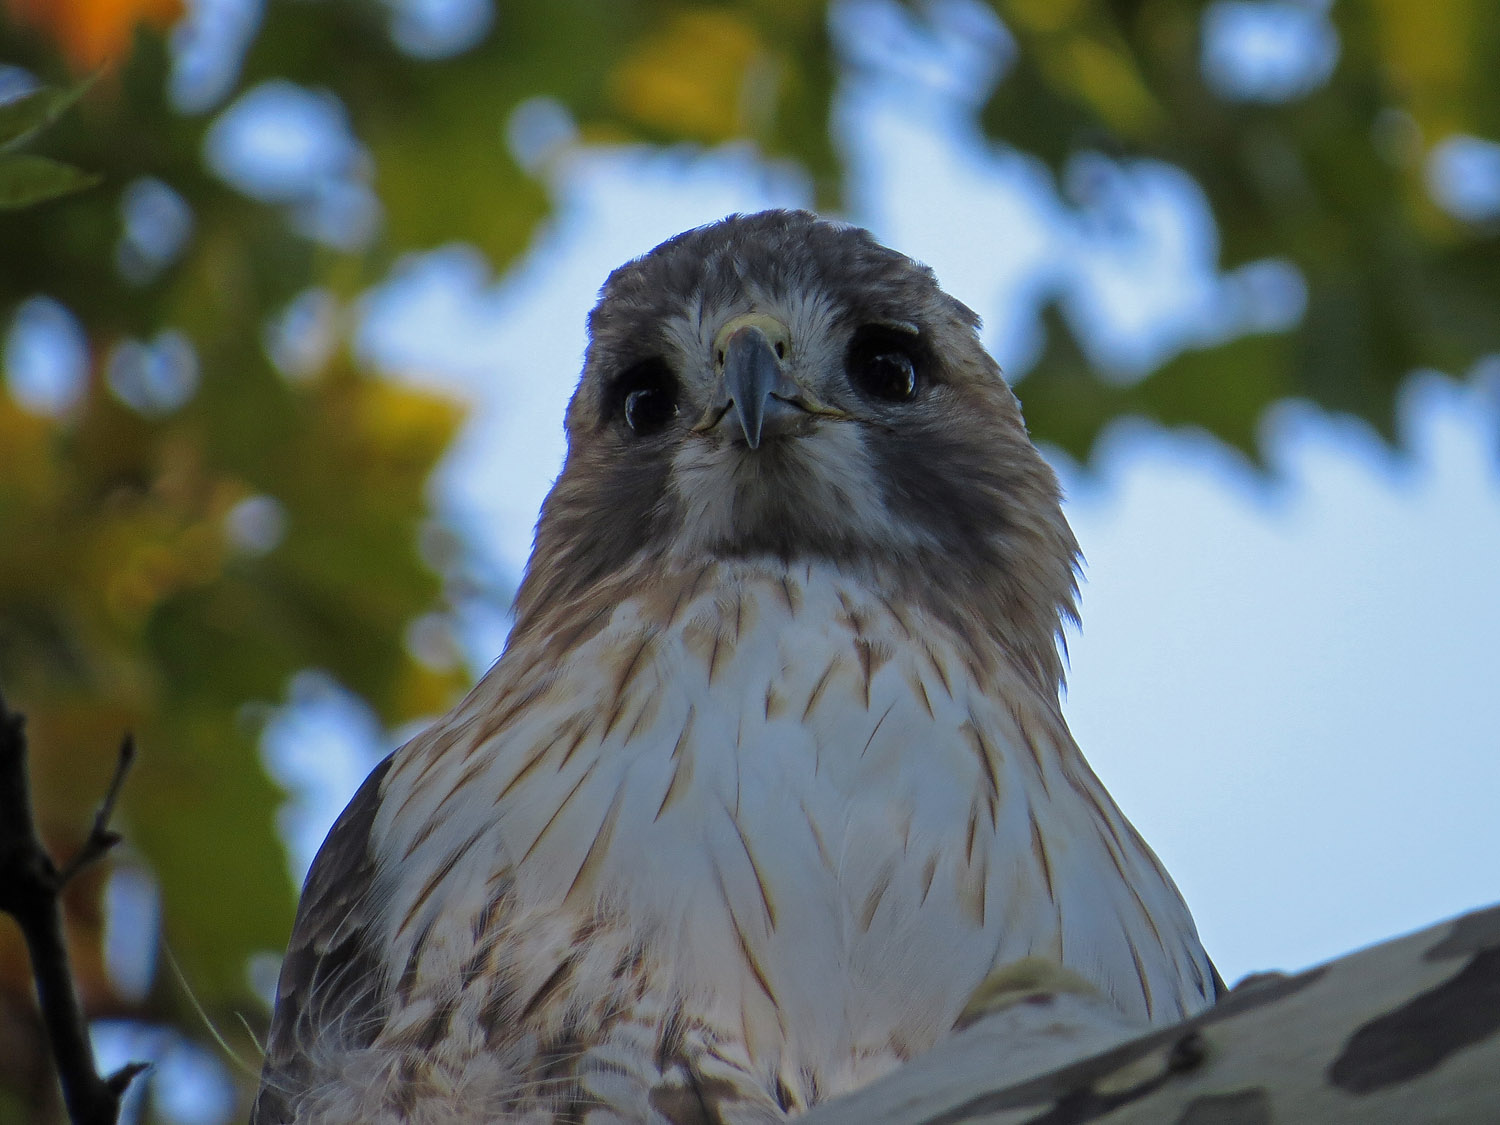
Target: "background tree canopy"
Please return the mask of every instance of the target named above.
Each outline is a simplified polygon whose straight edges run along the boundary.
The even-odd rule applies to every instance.
[[[0,208],[0,310],[10,367],[79,371],[77,385],[11,382],[0,396],[0,685],[30,720],[41,821],[63,853],[80,838],[126,728],[143,749],[120,819],[130,850],[114,863],[157,888],[160,934],[208,1017],[253,1061],[238,1015],[263,1032],[267,1014],[246,966],[284,943],[295,902],[274,820],[281,796],[257,753],[265,719],[299,669],[320,668],[395,726],[443,708],[467,678],[408,644],[414,625],[444,616],[477,579],[461,544],[433,518],[426,483],[462,417],[455,402],[369,373],[347,341],[312,359],[288,353],[283,328],[318,293],[347,304],[387,277],[399,255],[456,241],[474,245],[498,271],[520,256],[550,203],[527,152],[545,141],[548,106],[563,107],[585,144],[748,144],[807,171],[820,207],[839,212],[849,183],[830,112],[841,77],[879,63],[849,50],[832,28],[889,6],[768,1],[716,4],[584,0],[451,6],[444,22],[401,0],[280,0],[179,9],[174,0],[0,0]],[[1254,459],[1266,408],[1293,396],[1360,418],[1394,441],[1397,388],[1420,367],[1462,374],[1500,346],[1500,202],[1493,187],[1500,132],[1500,17],[1486,0],[1341,0],[1327,16],[1336,35],[1322,72],[1235,88],[1209,66],[1217,25],[1272,7],[1288,19],[1323,19],[1320,5],[1268,0],[995,0],[1005,62],[977,112],[985,135],[1042,161],[1071,207],[1099,208],[1117,164],[1150,157],[1189,174],[1212,206],[1224,269],[1270,258],[1305,300],[1302,314],[1273,323],[1232,312],[1154,370],[1123,374],[1099,358],[1044,280],[1033,288],[1049,331],[1045,348],[1018,386],[1034,435],[1085,460],[1109,422],[1127,414],[1205,430]],[[72,891],[70,925],[89,1011],[209,1037],[173,972],[124,983],[103,964],[103,872]],[[353,140],[341,149],[302,154],[307,175],[276,178],[236,167],[221,141],[236,107],[275,98],[340,122]],[[17,934],[0,929],[0,1120],[55,1114]],[[933,9],[916,4],[905,15],[919,29]],[[75,103],[63,94],[102,67]]]

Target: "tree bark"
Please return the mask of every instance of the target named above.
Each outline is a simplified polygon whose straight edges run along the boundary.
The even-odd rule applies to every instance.
[[[1213,1008],[1174,1027],[1141,1032],[1123,1027],[1100,999],[1064,989],[1026,991],[980,1017],[931,1052],[863,1090],[821,1106],[803,1118],[807,1125],[1062,1125],[1098,1121],[1114,1125],[1264,1125],[1276,1122],[1394,1125],[1500,1123],[1500,905],[1353,953],[1296,975],[1267,974],[1247,979]]]

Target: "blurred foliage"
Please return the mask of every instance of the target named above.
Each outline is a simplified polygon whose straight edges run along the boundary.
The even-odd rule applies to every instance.
[[[100,174],[100,186],[0,216],[0,325],[39,311],[79,333],[86,376],[78,396],[49,410],[0,393],[0,683],[30,719],[41,820],[61,852],[81,837],[123,729],[136,731],[142,754],[120,818],[131,850],[120,860],[152,874],[162,897],[162,935],[211,1019],[232,1032],[238,1012],[260,1031],[267,1015],[247,985],[247,959],[284,943],[294,902],[273,822],[279,794],[256,756],[263,719],[297,669],[319,667],[366,700],[389,726],[441,708],[461,686],[458,672],[424,666],[402,644],[408,623],[447,606],[454,575],[437,573],[418,547],[429,512],[425,483],[460,419],[453,404],[362,371],[344,346],[281,371],[267,342],[269,326],[309,291],[343,310],[404,252],[462,239],[503,267],[523,250],[550,200],[504,140],[515,109],[541,96],[565,106],[585,143],[749,143],[807,169],[821,206],[839,207],[843,176],[828,112],[842,66],[822,4],[785,0],[690,4],[661,0],[570,0],[501,4],[492,26],[460,49],[400,46],[397,0],[270,0],[219,89],[184,110],[169,98],[172,57],[159,31],[179,16],[178,0],[0,0],[0,64],[58,91],[103,63],[107,71],[66,115],[53,92],[0,103],[0,143],[23,113],[46,107],[51,126],[28,140],[29,155]],[[1098,371],[1057,307],[1047,309],[1048,348],[1020,387],[1033,432],[1084,459],[1109,421],[1125,413],[1204,428],[1253,456],[1264,408],[1291,395],[1359,416],[1391,435],[1399,382],[1418,365],[1459,372],[1500,345],[1500,230],[1458,220],[1431,202],[1423,174],[1431,147],[1455,133],[1500,136],[1500,17],[1487,0],[1341,0],[1331,11],[1341,50],[1329,80],[1284,101],[1229,100],[1205,82],[1199,0],[993,0],[1017,53],[979,113],[988,136],[1041,158],[1090,207],[1079,154],[1168,160],[1197,179],[1218,222],[1223,268],[1271,256],[1294,263],[1308,286],[1307,314],[1291,332],[1242,335],[1178,355],[1138,380]],[[271,82],[334,98],[360,148],[338,172],[371,188],[379,209],[371,237],[318,238],[302,187],[241,194],[206,166],[206,140],[223,105]],[[89,1009],[207,1034],[168,972],[143,997],[125,995],[104,969],[100,878],[77,888],[69,921]],[[13,1030],[31,1011],[24,962],[13,934],[0,931],[0,1103],[42,1116],[50,1079]],[[178,216],[179,238],[154,247],[132,228],[131,203],[144,197]]]
[[[84,80],[67,89],[41,88],[0,105],[0,210],[15,209],[52,199],[94,185],[98,178],[76,168],[45,157],[15,151],[52,123],[87,91],[91,83]]]
[[[1201,426],[1253,457],[1257,454],[1257,422],[1273,401],[1294,396],[1362,418],[1394,441],[1397,389],[1418,366],[1463,374],[1477,360],[1500,349],[1500,220],[1468,224],[1439,208],[1426,189],[1426,158],[1433,146],[1456,133],[1500,138],[1500,12],[1487,0],[1414,5],[1403,0],[1342,0],[1331,9],[1340,55],[1329,79],[1304,96],[1277,102],[1227,100],[1208,86],[1200,62],[1202,4],[1183,0],[996,0],[996,8],[1019,43],[1017,64],[981,112],[986,131],[1039,156],[1059,172],[1080,149],[1166,160],[1187,170],[1205,192],[1217,223],[1223,268],[1273,256],[1295,264],[1307,285],[1307,309],[1298,327],[1282,336],[1249,336],[1179,355],[1140,381],[1126,386],[1093,370],[1054,319],[1048,351],[1021,391],[1034,433],[1086,458],[1105,423],[1124,413]]]

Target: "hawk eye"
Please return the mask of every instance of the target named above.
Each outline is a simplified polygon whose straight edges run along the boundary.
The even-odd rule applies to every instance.
[[[614,383],[611,389],[611,416],[619,416],[636,436],[650,436],[660,432],[668,426],[678,413],[678,387],[670,368],[661,357],[655,357],[637,363],[625,371]]]
[[[912,333],[881,325],[867,325],[856,332],[845,358],[846,372],[853,386],[868,397],[890,403],[905,403],[915,398],[920,385],[919,363],[920,347],[918,338]]]

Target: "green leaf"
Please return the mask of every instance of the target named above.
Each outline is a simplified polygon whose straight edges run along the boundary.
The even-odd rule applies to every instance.
[[[100,177],[46,157],[27,154],[0,155],[0,209],[17,209],[91,187],[100,181]]]
[[[92,87],[96,76],[90,77],[66,89],[44,87],[0,105],[0,153],[13,149],[50,124],[75,103]]]

